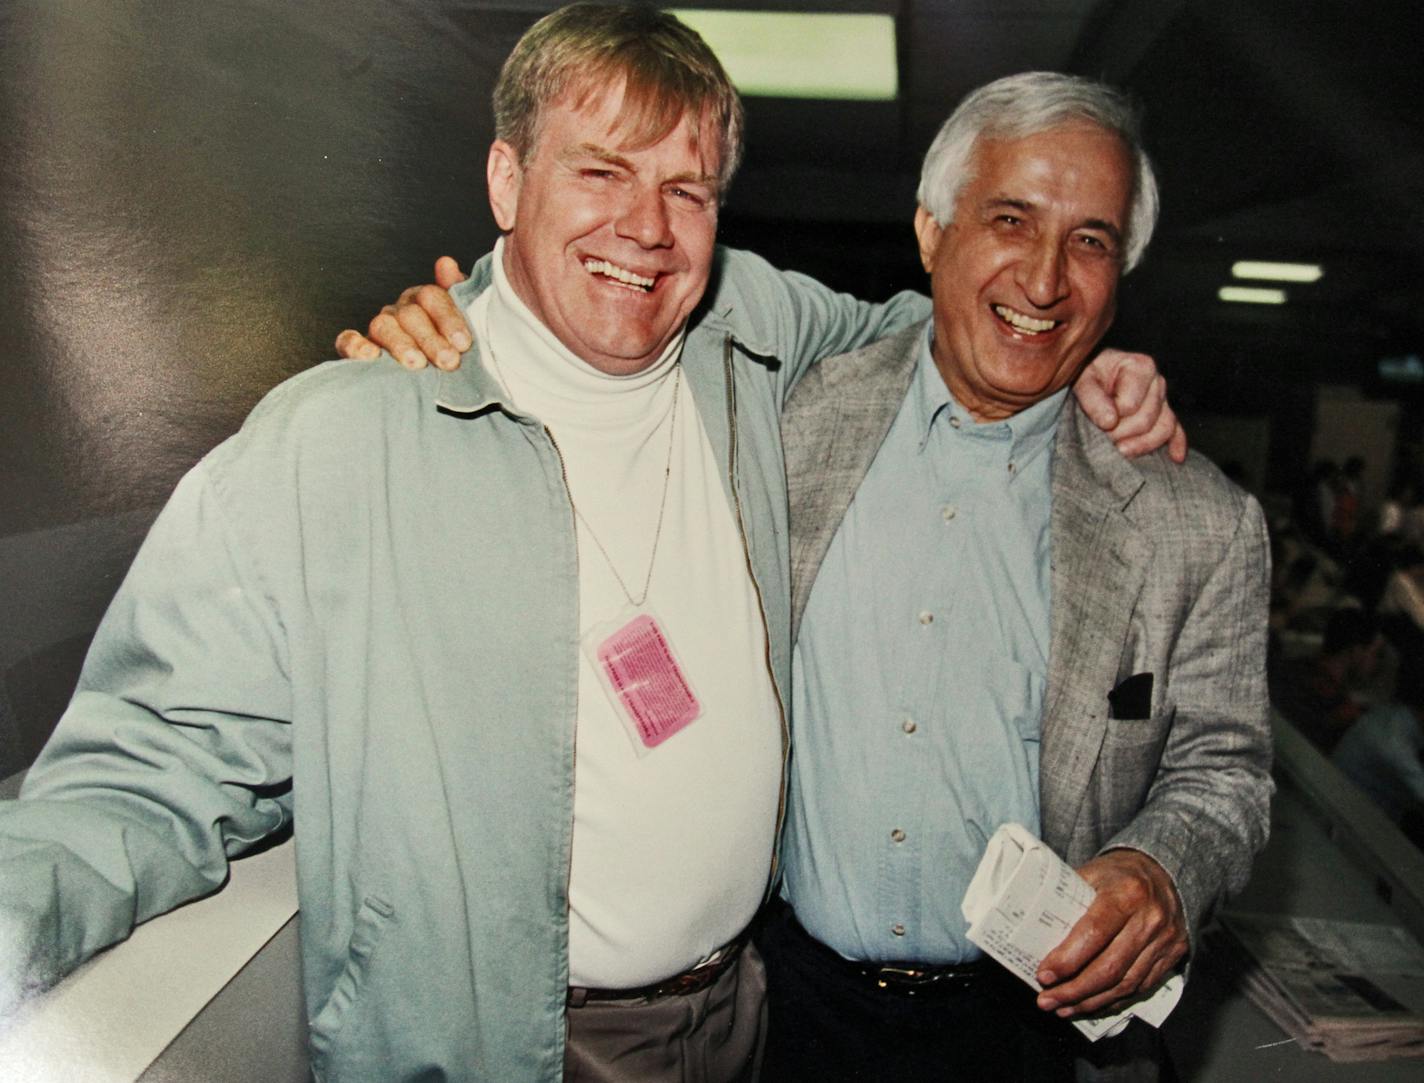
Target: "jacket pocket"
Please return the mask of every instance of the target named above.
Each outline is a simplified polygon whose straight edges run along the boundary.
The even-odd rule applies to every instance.
[[[354,1005],[364,989],[371,959],[394,915],[394,909],[388,902],[375,896],[366,896],[356,917],[345,966],[335,983],[325,1003],[310,1024],[310,1041],[313,1071],[317,1079],[321,1079],[329,1056]]]
[[[1109,719],[1095,774],[1101,821],[1105,837],[1121,829],[1137,815],[1158,772],[1161,758],[1175,715],[1175,705],[1165,697],[1148,717]]]

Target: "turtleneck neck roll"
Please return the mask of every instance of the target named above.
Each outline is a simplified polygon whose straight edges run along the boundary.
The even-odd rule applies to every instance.
[[[662,403],[659,396],[672,394],[669,379],[680,357],[686,329],[681,329],[654,364],[639,372],[621,377],[604,373],[577,356],[540,321],[518,295],[503,269],[503,238],[496,244],[493,261],[493,285],[473,305],[476,328],[492,360],[491,368],[519,410],[537,417],[556,431],[571,424],[594,430],[620,430]]]

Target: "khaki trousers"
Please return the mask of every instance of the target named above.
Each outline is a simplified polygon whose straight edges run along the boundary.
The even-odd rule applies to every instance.
[[[568,1029],[564,1073],[565,1083],[751,1083],[758,1073],[765,1028],[765,968],[753,945],[747,943],[736,962],[707,989],[692,994],[628,1000],[591,1000],[567,1010]]]

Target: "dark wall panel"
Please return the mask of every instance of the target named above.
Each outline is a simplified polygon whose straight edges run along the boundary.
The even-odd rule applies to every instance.
[[[9,0],[0,11],[0,599],[0,776],[29,763],[64,702],[92,630],[149,522],[182,471],[233,429],[266,389],[329,355],[335,332],[368,316],[403,285],[427,278],[433,256],[449,251],[466,258],[488,247],[495,233],[484,196],[484,156],[492,133],[487,102],[500,61],[542,5],[437,4],[410,0],[296,4],[281,0],[233,0],[210,4],[157,0]]]

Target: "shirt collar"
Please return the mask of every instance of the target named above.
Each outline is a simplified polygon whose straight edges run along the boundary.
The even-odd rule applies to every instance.
[[[915,374],[910,387],[910,404],[918,421],[919,449],[924,452],[935,425],[945,426],[960,438],[1008,441],[1007,456],[1015,471],[1019,471],[1053,442],[1063,401],[1069,390],[1064,388],[1007,419],[995,422],[978,423],[957,401],[949,390],[934,361],[931,350],[933,326],[932,321],[920,345]]]

